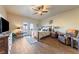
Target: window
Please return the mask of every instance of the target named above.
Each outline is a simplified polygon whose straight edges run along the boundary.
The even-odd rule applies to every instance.
[[[33,24],[30,24],[30,30],[33,30],[34,28]]]
[[[23,32],[27,32],[28,30],[28,25],[29,24],[25,23],[23,25]]]

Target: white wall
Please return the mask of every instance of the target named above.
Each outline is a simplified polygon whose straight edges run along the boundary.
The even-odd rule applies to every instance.
[[[3,6],[0,6],[0,17],[2,17],[6,19],[7,21],[7,15],[5,10]]]
[[[75,9],[62,13],[55,16],[50,17],[50,18],[39,21],[38,20],[30,19],[26,17],[16,15],[8,13],[6,15],[6,12],[3,6],[0,6],[0,18],[1,16],[5,18],[6,18],[7,21],[7,18],[10,24],[10,31],[14,30],[16,27],[16,26],[20,26],[24,23],[22,22],[31,22],[35,24],[45,25],[49,25],[49,21],[51,20],[55,20],[54,21],[52,25],[53,26],[54,25],[55,26],[59,26],[64,30],[65,30],[69,28],[74,28],[72,27],[79,29],[79,8]]]
[[[35,26],[34,26],[36,30],[37,28],[36,24],[37,25],[38,24],[38,20],[31,19],[26,17],[16,15],[8,13],[6,11],[4,7],[5,6],[0,6],[0,17],[2,17],[9,21],[9,27],[10,31],[16,30],[14,29],[18,26],[20,26],[25,22],[33,23]]]
[[[16,27],[24,25],[22,24],[26,22],[29,23],[27,22],[32,23],[36,26],[33,27],[37,28],[36,25],[38,22],[38,20],[30,19],[26,17],[16,15],[8,13],[7,12],[8,19],[10,26],[10,31],[12,31],[16,29]]]
[[[63,29],[61,30],[67,30],[69,28],[74,28],[79,29],[79,8],[75,9],[62,13],[55,16],[53,16],[47,19],[43,20],[42,21],[41,25],[49,25],[49,21],[52,20],[54,20],[52,26],[59,26]]]

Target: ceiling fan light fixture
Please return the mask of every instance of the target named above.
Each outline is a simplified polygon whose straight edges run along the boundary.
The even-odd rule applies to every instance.
[[[41,6],[36,6],[35,8],[31,8],[35,11],[37,12],[33,14],[37,14],[41,15],[48,12],[48,6],[44,5],[39,5]]]
[[[38,14],[41,14],[43,12],[39,11]]]

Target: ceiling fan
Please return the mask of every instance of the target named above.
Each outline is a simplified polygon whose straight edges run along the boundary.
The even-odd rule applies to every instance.
[[[36,12],[33,14],[38,14],[43,15],[43,14],[48,12],[48,6],[46,5],[42,5],[38,6],[34,7],[36,8],[31,8]]]

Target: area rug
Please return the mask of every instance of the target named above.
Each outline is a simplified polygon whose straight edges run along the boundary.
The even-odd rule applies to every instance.
[[[29,41],[28,42],[32,44],[32,43],[36,43],[38,41],[36,39],[30,36],[25,36],[27,37],[23,37],[25,38]]]

